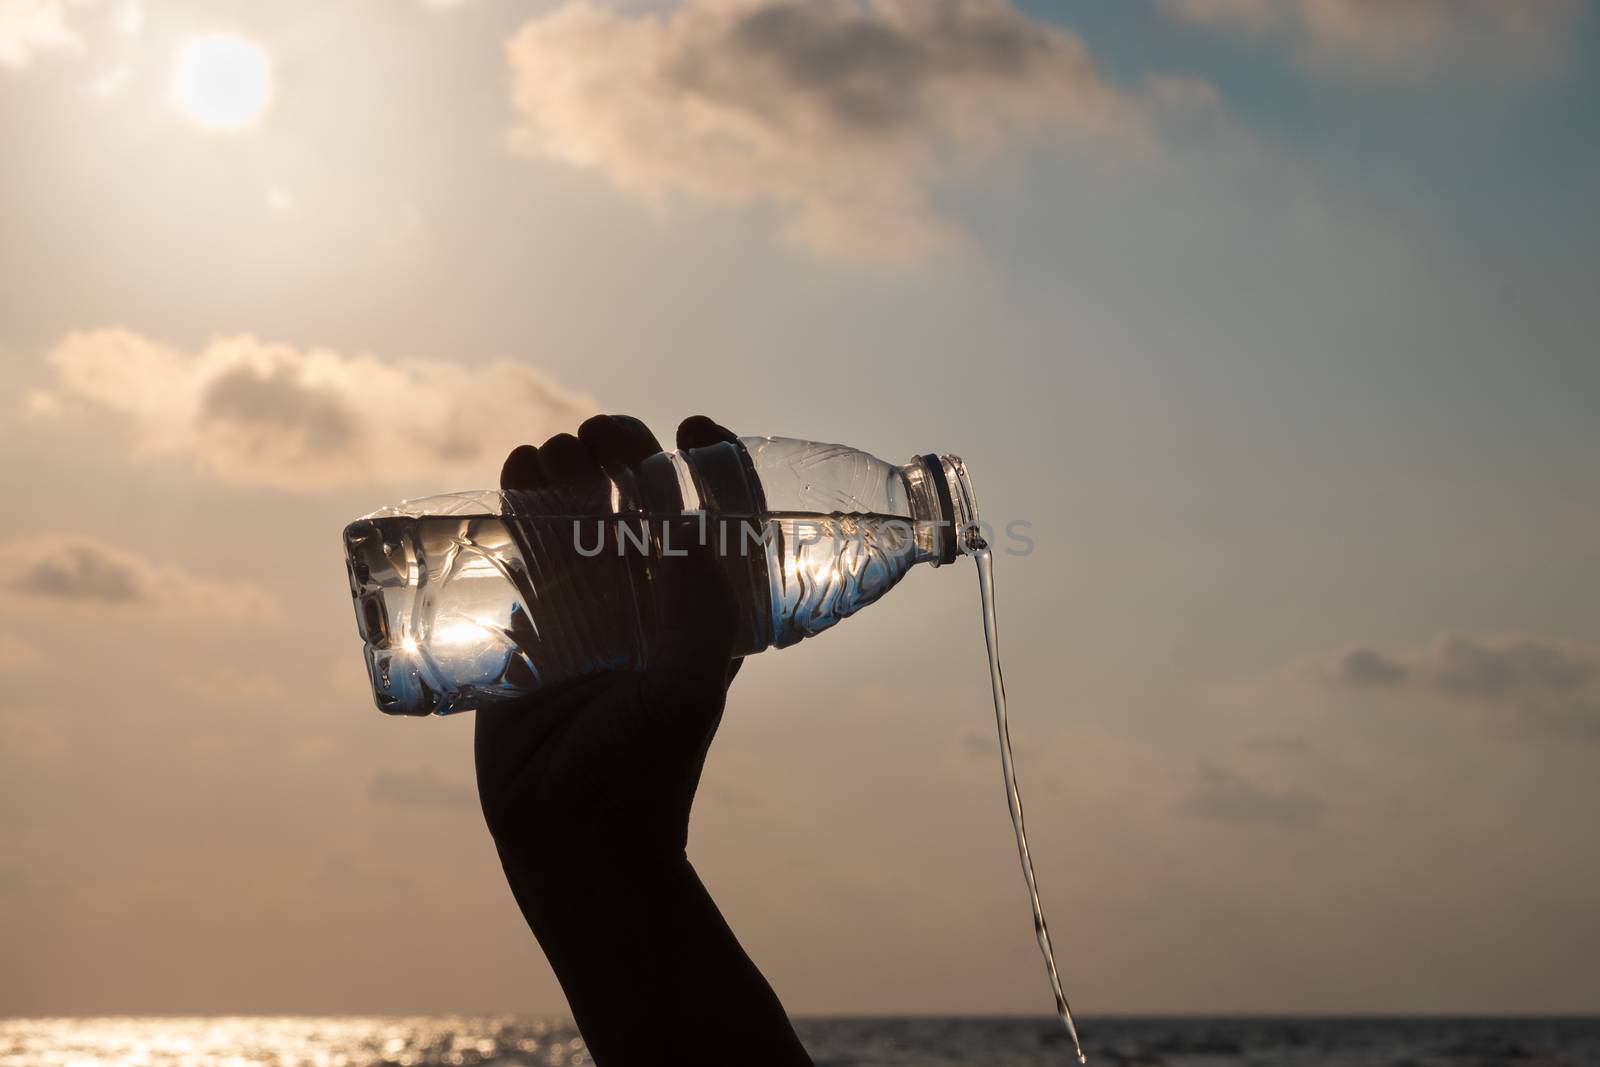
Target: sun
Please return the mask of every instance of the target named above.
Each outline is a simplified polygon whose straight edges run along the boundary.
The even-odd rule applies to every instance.
[[[183,44],[177,56],[173,72],[172,93],[174,103],[185,116],[203,129],[219,131],[238,131],[251,125],[264,113],[271,101],[273,88],[271,60],[263,48],[247,38],[232,33],[214,33],[191,38]]]

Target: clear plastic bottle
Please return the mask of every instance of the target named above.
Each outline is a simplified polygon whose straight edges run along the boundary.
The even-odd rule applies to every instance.
[[[691,551],[713,551],[728,576],[741,610],[735,652],[746,656],[817,634],[883,596],[917,563],[951,563],[978,516],[970,482],[959,457],[927,455],[897,466],[848,447],[781,438],[750,437],[700,448],[660,453],[610,481],[608,500],[569,488],[457,493],[402,503],[356,520],[343,531],[351,588],[377,706],[389,714],[446,714],[496,704],[578,676],[645,666],[658,639],[656,586],[651,579],[664,557]]]

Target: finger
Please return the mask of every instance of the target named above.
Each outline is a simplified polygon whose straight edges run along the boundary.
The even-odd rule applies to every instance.
[[[579,429],[578,438],[598,463],[607,468],[630,467],[663,450],[656,437],[643,422],[630,416],[616,415],[597,415],[585,421]]]
[[[538,448],[538,460],[546,482],[551,488],[560,488],[568,499],[568,505],[586,512],[602,513],[609,508],[610,484],[600,466],[576,437],[563,433],[552,437]]]
[[[530,445],[523,444],[517,447],[509,454],[503,466],[500,478],[501,490],[513,490],[532,489],[543,485],[545,480],[539,462],[537,449]]]
[[[697,617],[693,633],[680,635],[668,650],[668,661],[677,672],[690,674],[698,683],[711,684],[711,675],[724,694],[743,660],[731,658],[733,635],[738,624],[738,607],[726,573],[709,546],[696,546],[689,559],[681,560],[665,584],[666,600],[684,607],[693,596],[693,611]],[[738,440],[734,433],[703,414],[684,419],[676,431],[676,445],[683,450]],[[707,725],[714,732],[714,720]]]
[[[678,448],[694,448],[724,442],[737,441],[737,436],[731,431],[703,415],[696,415],[684,420],[678,428],[676,438]]]

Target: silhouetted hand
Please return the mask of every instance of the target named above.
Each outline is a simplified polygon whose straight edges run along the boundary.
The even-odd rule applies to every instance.
[[[513,893],[561,982],[590,1051],[600,1067],[637,1064],[810,1064],[776,997],[729,930],[685,856],[689,814],[707,752],[740,662],[732,656],[737,611],[732,592],[708,545],[659,562],[654,575],[663,637],[646,670],[602,674],[542,691],[521,701],[477,712],[475,750],[481,804]],[[662,449],[645,424],[627,416],[595,416],[574,435],[559,434],[538,447],[520,446],[506,459],[502,489],[559,489],[603,512],[610,510],[607,472],[633,467]],[[679,426],[676,445],[687,449],[735,439],[733,433],[698,415]]]

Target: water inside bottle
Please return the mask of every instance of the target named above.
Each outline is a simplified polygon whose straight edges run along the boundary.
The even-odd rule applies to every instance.
[[[782,648],[820,632],[876,601],[899,581],[920,557],[914,526],[905,517],[867,513],[816,513],[776,512],[767,520],[765,533],[773,603],[773,646]]]
[[[1044,915],[1026,832],[1022,802],[1017,781],[1008,722],[1006,698],[999,654],[992,552],[984,540],[971,531],[965,550],[974,558],[979,578],[982,612],[1001,761],[1008,805],[1023,873],[1029,897],[1037,940],[1044,960],[1059,1016],[1073,1044],[1079,1063],[1085,1063],[1086,1059],[1062,985]]]

